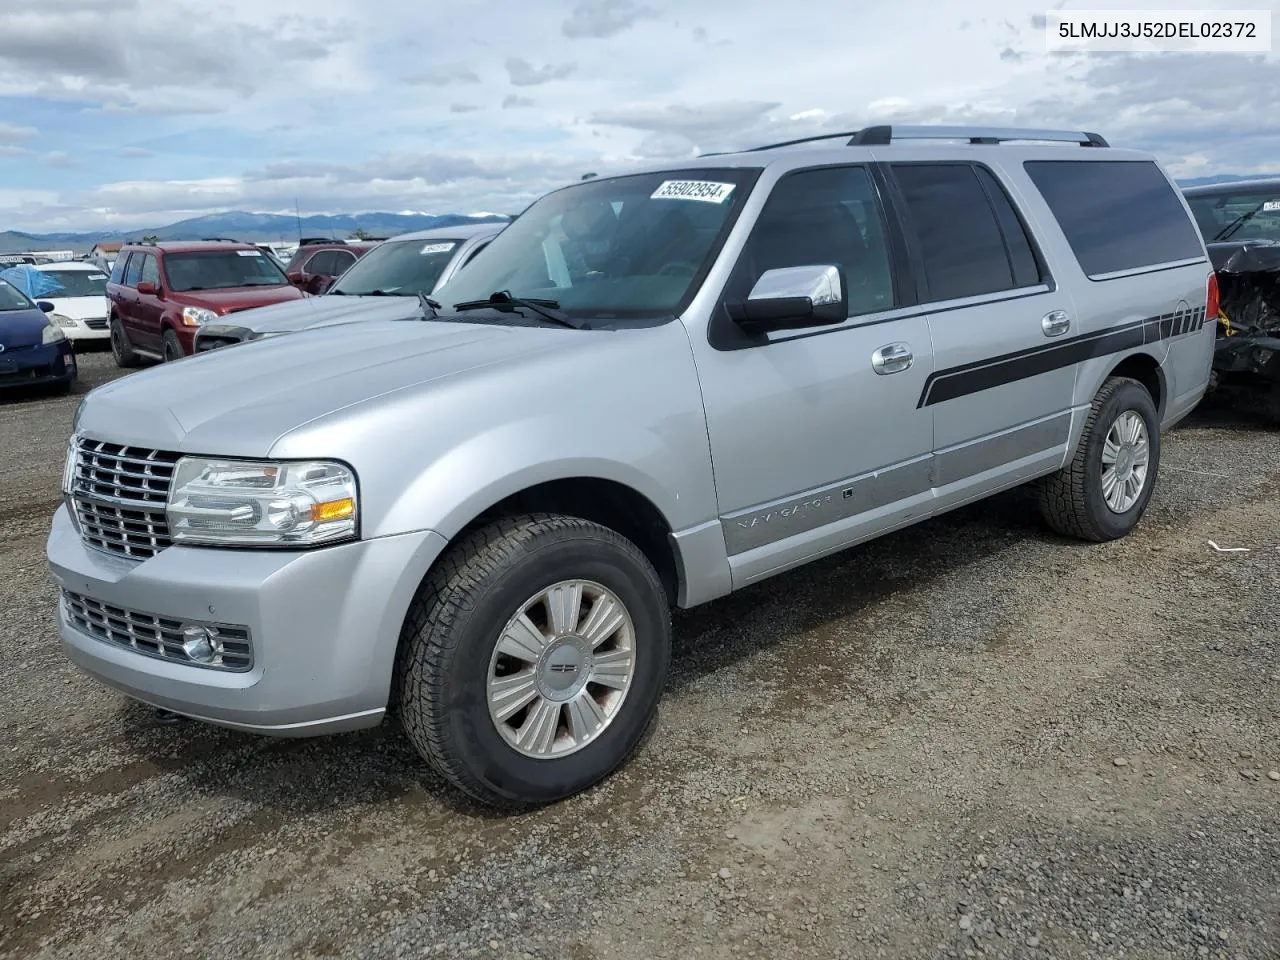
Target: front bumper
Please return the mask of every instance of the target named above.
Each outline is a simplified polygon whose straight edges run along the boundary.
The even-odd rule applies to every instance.
[[[0,387],[19,387],[55,383],[70,383],[76,378],[78,370],[74,349],[70,341],[64,340],[56,343],[9,350],[0,353]]]
[[[91,322],[77,321],[75,326],[61,328],[68,339],[77,342],[86,342],[105,341],[109,340],[110,334],[109,326],[105,318],[100,321],[96,320]]]
[[[61,588],[115,610],[185,622],[234,624],[249,629],[253,667],[240,673],[163,659],[97,637],[72,625],[61,602],[57,613],[63,650],[84,672],[131,697],[189,717],[245,731],[281,736],[311,736],[375,726],[385,713],[400,630],[411,599],[425,573],[447,542],[435,532],[424,531],[306,551],[229,550],[173,546],[140,563],[88,548],[75,529],[64,505],[55,513],[46,549],[51,572]]]

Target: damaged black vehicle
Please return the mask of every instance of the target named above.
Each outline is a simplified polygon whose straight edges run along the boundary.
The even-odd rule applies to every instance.
[[[1189,187],[1182,189],[1208,248],[1217,279],[1219,305],[1217,338],[1210,391],[1244,392],[1261,401],[1271,414],[1280,419],[1280,179],[1258,179]]]

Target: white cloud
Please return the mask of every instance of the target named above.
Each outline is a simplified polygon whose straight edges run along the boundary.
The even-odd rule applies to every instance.
[[[32,138],[38,133],[34,127],[16,125],[0,122],[0,145],[15,145]]]
[[[629,0],[582,0],[574,8],[568,19],[562,25],[562,33],[569,38],[607,38],[617,35],[641,20],[657,17],[657,11]]]
[[[225,208],[292,209],[295,195],[304,211],[518,209],[551,186],[639,161],[670,159],[881,123],[933,122],[1072,127],[1098,131],[1115,143],[1153,150],[1177,173],[1258,172],[1280,167],[1280,131],[1267,117],[1265,94],[1280,82],[1280,60],[1274,55],[1047,56],[1044,51],[1044,0],[973,0],[962,9],[919,0],[870,7],[827,0],[791,0],[783,16],[760,0],[575,0],[453,0],[445,6],[390,0],[375,5],[347,0],[219,0],[215,9],[199,0],[53,0],[3,7],[0,26],[0,183],[24,185],[0,194],[0,229],[113,224],[156,226],[184,215]],[[784,68],[760,59],[767,51],[788,51]]]
[[[574,71],[575,65],[571,63],[533,65],[522,57],[511,56],[507,58],[504,64],[513,85],[520,86],[540,85],[567,77]]]

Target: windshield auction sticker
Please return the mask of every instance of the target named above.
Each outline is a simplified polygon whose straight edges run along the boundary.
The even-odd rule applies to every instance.
[[[455,244],[451,242],[446,242],[442,243],[429,243],[423,246],[420,251],[420,255],[425,255],[449,252],[454,248]]]
[[[651,199],[680,199],[716,203],[721,203],[728,198],[734,188],[735,184],[704,181],[671,180],[663,182],[651,195]]]
[[[1280,211],[1280,201],[1273,200],[1264,202],[1262,209],[1265,212],[1271,212]]]

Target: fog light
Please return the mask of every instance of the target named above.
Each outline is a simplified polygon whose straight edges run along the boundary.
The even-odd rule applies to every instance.
[[[221,657],[222,651],[222,645],[214,628],[197,625],[188,625],[183,628],[182,633],[183,639],[182,648],[187,657],[193,661],[206,664],[212,663]]]

